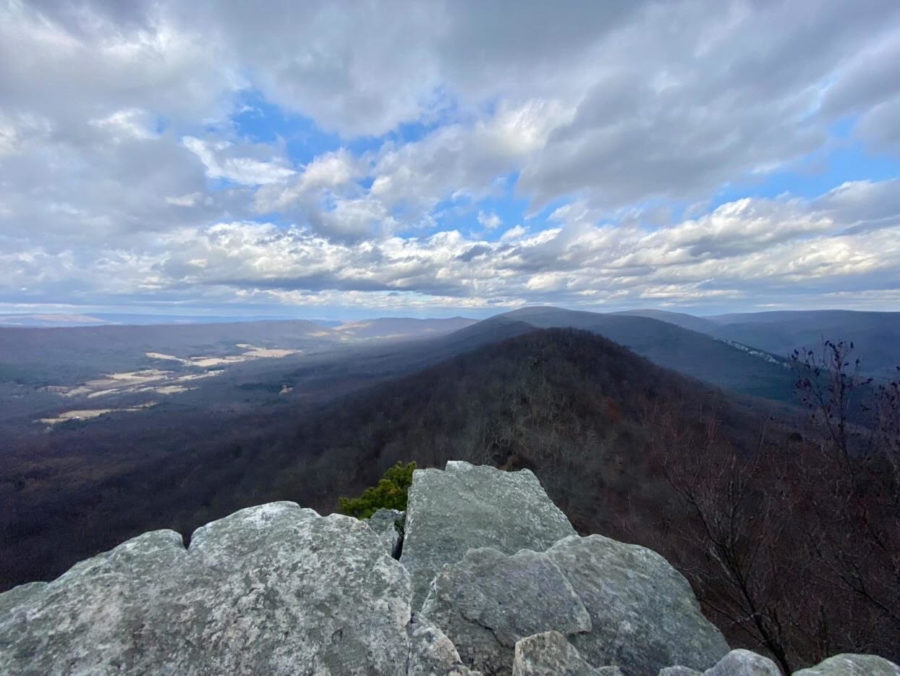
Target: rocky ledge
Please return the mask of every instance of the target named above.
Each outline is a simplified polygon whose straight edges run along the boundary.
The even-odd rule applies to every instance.
[[[53,582],[27,584],[0,595],[0,674],[95,674],[118,673],[227,674],[587,674],[670,676],[779,675],[776,665],[766,658],[744,650],[730,650],[718,630],[704,618],[686,580],[654,551],[599,536],[579,537],[530,471],[508,472],[451,461],[445,470],[416,470],[406,513],[384,511],[365,522],[339,515],[322,516],[287,501],[246,509],[196,530],[187,549],[178,533],[164,530],[147,533],[77,565]],[[900,675],[898,666],[872,655],[837,655],[797,675]]]

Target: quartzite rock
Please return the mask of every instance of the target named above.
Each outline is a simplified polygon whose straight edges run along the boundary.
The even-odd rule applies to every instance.
[[[655,676],[662,667],[678,664],[701,669],[713,666],[729,649],[719,631],[704,617],[687,581],[659,555],[643,547],[625,544],[599,536],[569,536],[544,552],[521,551],[513,556],[488,549],[472,550],[459,562],[446,566],[437,576],[421,612],[432,619],[455,644],[464,663],[487,673],[509,673],[511,647],[521,638],[552,629],[561,632],[592,666],[619,666],[625,674]]]
[[[782,676],[782,673],[774,662],[768,658],[744,649],[736,649],[731,651],[711,668],[704,671],[700,671],[682,666],[674,666],[663,668],[658,672],[658,676]]]
[[[502,552],[513,553],[521,549],[544,550],[560,539],[575,533],[569,521],[547,496],[535,475],[529,470],[507,472],[484,466],[474,466],[465,462],[449,461],[444,471],[436,469],[415,470],[409,494],[403,549],[401,561],[409,570],[413,584],[413,607],[418,608],[424,600],[430,583],[443,565],[459,561],[470,548],[490,547]]]
[[[402,541],[401,529],[405,520],[405,512],[391,509],[378,509],[367,521],[371,529],[378,535],[384,546],[386,552],[394,558],[399,558],[400,549]]]
[[[773,661],[768,658],[745,649],[736,649],[731,651],[713,667],[703,672],[703,676],[782,676],[782,672]]]
[[[456,646],[464,663],[487,674],[510,674],[516,642],[523,638],[552,628],[567,634],[591,631],[590,617],[570,584],[556,565],[546,554],[525,550],[509,555],[487,548],[470,550],[459,562],[447,566],[438,574],[422,608],[422,613],[436,623]]]
[[[512,672],[513,676],[621,676],[622,672],[615,666],[593,667],[583,659],[575,648],[558,631],[549,631],[522,639],[516,643]]]
[[[23,586],[0,596],[0,673],[31,674],[62,673],[152,673],[209,674],[404,673],[410,653],[410,580],[404,568],[385,553],[377,537],[365,523],[339,514],[325,517],[291,503],[273,503],[241,511],[196,530],[188,550],[174,531],[154,531],[130,540],[107,553],[79,563],[52,583]],[[442,673],[440,657],[436,655],[434,673]],[[420,643],[415,650],[428,652]]]
[[[728,652],[728,646],[718,629],[704,617],[688,582],[660,555],[647,548],[623,543],[598,535],[569,537],[557,543],[547,553],[566,575],[591,616],[592,628],[591,633],[572,635],[569,640],[589,662],[595,665],[617,665],[629,676],[655,676],[663,666],[680,665],[701,669],[709,668]]]
[[[815,666],[795,672],[793,676],[900,676],[900,666],[879,656],[863,654],[840,654],[829,658]]]
[[[413,618],[408,627],[410,639],[410,654],[407,669],[408,676],[431,676],[435,674],[441,674],[447,676],[480,676],[480,672],[468,669],[462,662],[454,645],[434,623],[420,615],[414,614]]]

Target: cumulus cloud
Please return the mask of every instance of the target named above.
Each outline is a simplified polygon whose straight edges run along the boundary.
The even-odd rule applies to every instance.
[[[0,256],[4,301],[84,302],[92,298],[162,298],[204,302],[338,303],[437,304],[488,308],[526,301],[584,305],[617,302],[765,304],[770,297],[849,299],[876,304],[898,286],[899,179],[866,174],[864,156],[855,175],[813,199],[786,194],[770,199],[740,196],[741,186],[782,175],[842,144],[894,163],[900,151],[900,4],[878,0],[849,4],[683,0],[672,2],[519,2],[513,10],[503,4],[392,0],[345,9],[325,2],[250,5],[213,3],[11,0],[0,6]],[[303,115],[316,139],[283,138],[281,128],[260,139],[245,137],[235,119],[249,91],[283,116]],[[496,200],[525,205],[521,224],[503,223]],[[462,235],[474,218],[483,234]]]
[[[98,117],[109,111],[132,108],[180,119],[194,120],[225,111],[227,93],[241,82],[217,44],[203,38],[203,26],[176,26],[164,7],[155,3],[129,3],[129,11],[122,11],[121,3],[26,3],[10,0],[0,7],[0,83],[5,108],[53,118],[62,127],[77,126],[85,119]]]
[[[573,306],[621,304],[676,304],[729,301],[763,303],[772,298],[799,302],[852,289],[869,295],[900,286],[900,220],[874,231],[854,231],[847,226],[856,221],[855,203],[846,196],[847,186],[818,199],[744,199],[722,205],[708,215],[662,228],[599,226],[574,221],[530,235],[518,227],[496,242],[467,237],[455,230],[414,237],[389,237],[376,241],[336,242],[306,229],[246,221],[182,228],[157,236],[140,253],[107,248],[88,265],[70,252],[51,266],[49,252],[34,251],[6,257],[4,264],[12,273],[4,281],[2,299],[22,298],[22,289],[77,281],[74,288],[110,295],[155,291],[163,297],[178,297],[188,288],[240,297],[267,298],[274,302],[331,303],[344,297],[355,304],[369,294],[374,301],[395,293],[394,306],[406,299],[432,299],[437,306],[500,308],[521,302],[560,302]]]
[[[260,191],[256,196],[257,208],[262,211],[288,210],[296,204],[302,204],[315,199],[323,192],[341,193],[344,188],[353,186],[356,180],[366,175],[365,163],[351,155],[345,148],[336,151],[325,153],[317,157],[302,169],[294,180]]]
[[[846,182],[838,186],[816,200],[815,207],[823,212],[837,215],[847,226],[849,232],[858,232],[897,225],[900,217],[900,177],[891,180],[879,181],[862,180]]]

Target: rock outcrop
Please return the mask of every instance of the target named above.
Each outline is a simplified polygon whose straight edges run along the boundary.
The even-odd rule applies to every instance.
[[[815,666],[795,672],[793,676],[900,676],[900,666],[878,656],[862,654],[840,654],[829,658]]]
[[[443,644],[439,630],[431,629],[436,637],[423,642],[422,633],[409,632],[411,587],[407,571],[384,551],[381,541],[364,522],[338,515],[324,517],[291,503],[274,503],[243,510],[196,530],[187,550],[179,534],[165,530],[146,533],[106,553],[80,563],[52,583],[27,585],[2,596],[4,613],[0,619],[0,674],[107,673],[249,674],[404,673],[411,653],[419,663],[432,660],[427,673],[458,673],[459,659]]]
[[[730,652],[713,667],[703,672],[703,676],[781,676],[781,671],[772,660],[747,650],[737,649]]]
[[[663,668],[658,672],[658,676],[781,676],[782,672],[772,660],[747,650],[737,649],[731,651],[712,667],[704,671],[700,671],[683,666],[676,666]]]
[[[643,547],[621,543],[599,535],[584,538],[570,537],[559,542],[546,552],[563,570],[591,615],[592,628],[589,634],[574,635],[570,640],[592,664],[618,664],[626,674],[654,674],[662,667],[675,664],[702,668],[713,664],[728,651],[728,646],[721,634],[702,614],[688,582],[660,555]]]
[[[502,472],[490,467],[474,466],[465,462],[449,461],[444,471],[436,469],[415,470],[406,513],[406,530],[401,561],[409,571],[413,582],[413,608],[419,608],[424,600],[431,582],[441,566],[461,560],[469,549],[487,547],[506,553],[513,553],[521,549],[544,550],[562,538],[575,533],[567,518],[548,498],[539,481],[531,471]]]
[[[461,561],[447,566],[438,574],[421,612],[432,619],[454,643],[465,663],[488,674],[509,672],[513,659],[514,648],[519,640],[544,631],[555,630],[567,635],[591,631],[591,618],[572,586],[560,569],[546,554],[523,550],[514,555],[507,555],[493,549],[482,548],[469,551]]]
[[[477,676],[479,672],[470,670],[463,664],[453,643],[429,619],[414,615],[408,627],[408,631],[410,638],[410,653],[405,672],[411,676],[423,676],[437,674],[443,674],[447,676]]]
[[[596,666],[617,665],[627,674],[647,674],[655,676],[661,667],[676,664],[702,669],[714,665],[729,649],[719,631],[703,616],[687,581],[659,555],[647,549],[595,535],[584,538],[569,535],[544,552],[524,550],[510,556],[492,549],[470,550],[461,561],[445,566],[436,578],[421,611],[439,625],[457,647],[465,663],[486,673],[507,673],[516,642],[532,634],[553,630],[563,634],[588,662]]]
[[[365,522],[339,515],[323,516],[292,503],[274,503],[246,509],[196,530],[187,548],[178,533],[164,530],[147,533],[79,564],[53,582],[24,585],[0,595],[0,674],[124,673],[231,674],[398,674],[473,676],[479,673],[528,675],[775,676],[780,672],[770,660],[745,650],[730,651],[719,633],[702,615],[685,579],[655,552],[598,536],[578,537],[529,471],[511,473],[451,462],[446,469],[415,472],[403,542],[396,527],[403,513],[384,511]],[[797,676],[900,676],[898,666],[873,655],[838,655]]]

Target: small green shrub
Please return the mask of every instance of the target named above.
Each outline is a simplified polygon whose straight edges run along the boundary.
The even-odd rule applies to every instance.
[[[343,514],[363,519],[371,517],[377,510],[384,508],[404,511],[407,505],[408,489],[412,482],[413,470],[417,467],[415,462],[403,463],[402,461],[387,470],[376,486],[368,488],[357,498],[340,497],[338,511]]]

